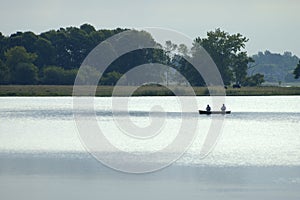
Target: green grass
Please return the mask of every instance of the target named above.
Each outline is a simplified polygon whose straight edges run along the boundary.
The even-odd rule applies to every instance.
[[[261,96],[280,95],[300,95],[300,87],[279,87],[273,86],[271,87],[250,87],[234,88],[236,89],[231,88],[226,90],[226,95],[231,96]]]
[[[0,96],[72,96],[73,86],[51,85],[0,85]],[[233,88],[229,88],[225,91],[227,96],[257,96],[280,95],[300,95],[300,87],[277,87],[273,86],[271,87],[251,87]],[[147,86],[143,86],[134,91],[133,96],[174,96],[175,94],[183,96],[189,95],[187,87],[181,86],[169,86],[174,92],[162,86],[155,86],[149,85]],[[97,89],[96,96],[111,96],[114,88],[113,86],[98,86]],[[119,92],[116,96],[123,96],[129,93],[135,88],[132,86],[121,86]],[[201,96],[205,96],[209,95],[208,91],[206,87],[194,87],[195,95]]]

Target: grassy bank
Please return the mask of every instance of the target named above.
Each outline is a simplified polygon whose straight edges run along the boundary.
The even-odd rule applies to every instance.
[[[55,86],[51,85],[0,85],[0,96],[72,96],[73,86],[65,86],[59,85]],[[300,95],[300,87],[243,87],[241,88],[230,88],[226,89],[226,96],[254,96],[277,95]],[[133,94],[135,96],[174,96],[173,92],[164,87],[160,86],[144,86],[137,89]],[[97,89],[96,96],[111,96],[114,86],[99,86]],[[202,96],[209,95],[207,88],[203,87],[194,87],[195,95]],[[186,87],[171,86],[172,90],[184,96],[185,95],[189,94]],[[117,95],[121,96],[127,93],[134,88],[131,86],[123,86],[120,93]]]

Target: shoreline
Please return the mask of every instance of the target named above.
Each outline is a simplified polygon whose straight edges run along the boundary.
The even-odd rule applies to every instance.
[[[5,96],[72,96],[73,89],[73,85],[0,85],[0,96],[4,97]],[[300,87],[289,87],[267,86],[262,86],[258,87],[254,87],[230,88],[226,89],[226,96],[281,96],[300,95]],[[167,88],[163,86],[156,86],[149,85],[138,88],[133,94],[133,96],[175,96],[173,92]],[[112,96],[114,86],[98,86],[95,96],[100,97],[107,97]],[[186,86],[170,86],[171,89],[182,96],[190,96]],[[205,87],[193,87],[196,95],[199,96],[209,96],[209,90]],[[128,96],[127,93],[132,90],[135,86],[121,86],[124,93],[117,96]]]

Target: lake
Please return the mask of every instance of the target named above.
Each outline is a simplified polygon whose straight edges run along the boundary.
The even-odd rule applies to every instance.
[[[86,150],[79,136],[73,114],[73,104],[72,97],[0,97],[0,199],[157,199],[263,199],[300,199],[300,103],[300,96],[266,96],[258,97],[226,97],[226,106],[233,114],[216,117],[223,120],[221,132],[211,153],[205,157],[201,157],[200,152],[214,116],[199,115],[197,110],[183,113],[176,97],[132,97],[128,105],[130,118],[135,125],[141,128],[146,127],[151,123],[151,118],[164,122],[159,134],[147,139],[132,138],[121,133],[119,128],[115,123],[114,115],[122,118],[127,112],[121,109],[112,112],[112,100],[108,97],[95,98],[95,113],[98,125],[109,142],[115,146],[117,150],[144,155],[161,150],[174,140],[183,120],[196,120],[198,124],[193,140],[185,153],[177,160],[168,167],[151,173],[139,174],[130,174],[117,171],[108,167],[97,160]],[[126,164],[129,160],[113,152],[102,152],[107,159]],[[206,105],[212,103],[211,97],[196,97],[198,109],[205,109]],[[158,104],[165,110],[165,115],[150,109]],[[172,152],[162,152],[163,157],[171,156]],[[212,109],[220,110],[219,106]]]

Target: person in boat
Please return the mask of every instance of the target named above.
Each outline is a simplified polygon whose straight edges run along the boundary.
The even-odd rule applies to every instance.
[[[226,106],[223,104],[221,108],[221,111],[224,112],[226,111]]]
[[[211,111],[211,107],[208,105],[207,104],[206,111],[210,112]]]

